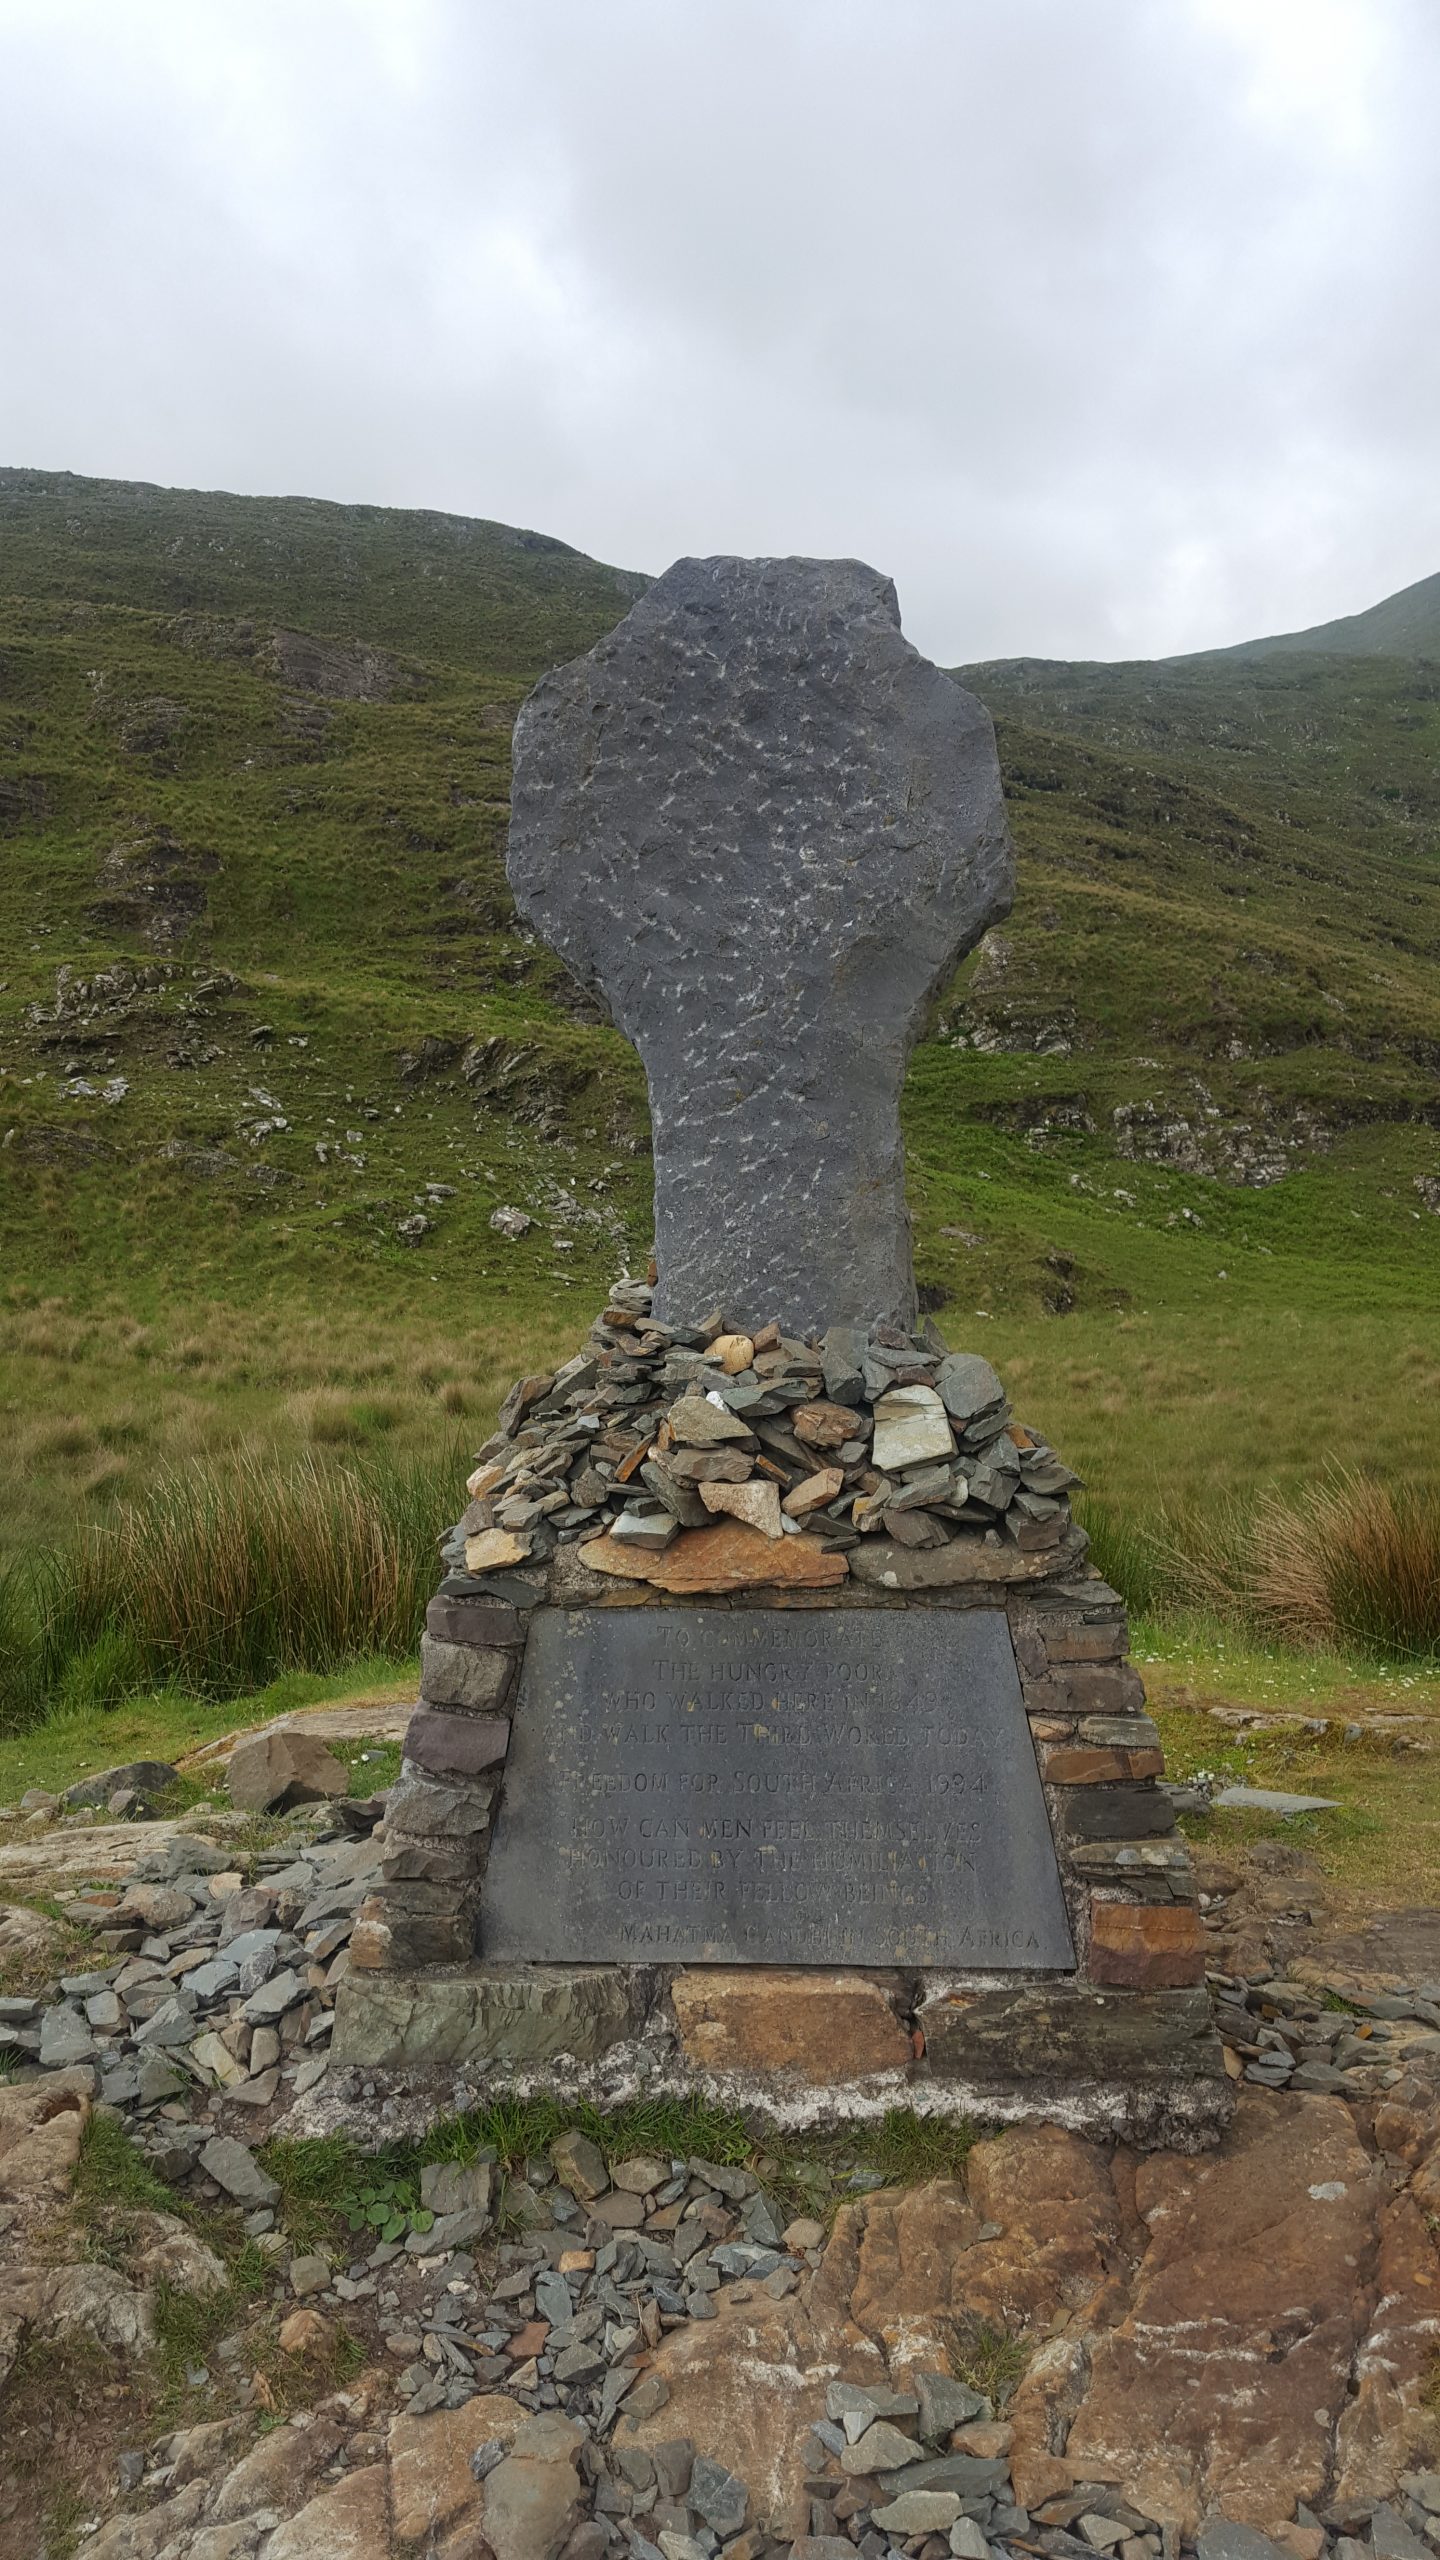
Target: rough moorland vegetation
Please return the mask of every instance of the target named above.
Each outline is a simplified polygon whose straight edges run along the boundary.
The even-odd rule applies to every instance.
[[[638,1064],[516,921],[502,871],[513,710],[543,666],[587,645],[621,614],[640,583],[540,537],[444,516],[174,492],[20,471],[0,474],[0,1554],[105,1527],[169,1465],[410,1464],[478,1436],[508,1375],[568,1346],[611,1275],[648,1246],[648,1140]],[[1021,871],[1017,908],[940,1001],[907,1090],[910,1178],[922,1282],[948,1336],[998,1359],[1016,1400],[1088,1475],[1115,1556],[1157,1513],[1306,1495],[1332,1459],[1398,1484],[1432,1478],[1440,1208],[1440,639],[1415,605],[1398,656],[1243,652],[1128,668],[1017,662],[967,671],[995,714]],[[532,1221],[516,1242],[489,1225],[505,1205]]]

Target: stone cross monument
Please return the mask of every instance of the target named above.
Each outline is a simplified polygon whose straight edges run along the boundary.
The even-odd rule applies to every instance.
[[[618,1283],[574,1358],[514,1385],[471,1474],[421,1648],[421,1697],[385,1811],[381,1874],[354,1930],[333,2045],[368,2109],[383,2071],[441,2070],[481,2087],[707,2095],[802,2123],[898,2103],[1002,2117],[1049,2112],[1137,2140],[1212,2140],[1231,2101],[1203,1982],[1206,1940],[1117,1595],[1089,1568],[1064,1461],[1016,1417],[988,1360],[918,1332],[897,1106],[926,1001],[1011,899],[1012,874],[994,739],[985,711],[903,640],[892,586],[860,563],[718,559],[677,563],[594,651],[542,681],[517,723],[509,870],[520,906],[638,1047],[648,1074],[655,1140],[658,1285]]]
[[[653,1128],[659,1320],[691,1324],[718,1302],[739,1326],[775,1319],[798,1334],[851,1318],[913,1324],[916,1306],[898,1109],[904,1070],[928,1001],[1012,900],[1013,868],[992,726],[985,709],[902,638],[894,585],[861,562],[722,558],[678,561],[593,651],[542,680],[517,721],[508,869],[519,907],[637,1047],[647,1071]]]

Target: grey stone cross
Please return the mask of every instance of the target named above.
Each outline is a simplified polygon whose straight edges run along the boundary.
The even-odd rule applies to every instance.
[[[637,1047],[647,1072],[653,1127],[659,1318],[684,1325],[718,1305],[731,1323],[807,1331],[852,1318],[915,1320],[915,1292],[898,1107],[906,1062],[929,999],[985,930],[1009,912],[1014,880],[993,731],[985,709],[902,638],[894,585],[861,562],[724,558],[678,561],[589,654],[547,675],[524,704],[516,729],[508,872],[520,908]]]

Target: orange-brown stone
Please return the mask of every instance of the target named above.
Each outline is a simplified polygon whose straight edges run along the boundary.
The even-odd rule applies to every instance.
[[[1094,1982],[1112,1987],[1139,1989],[1180,1988],[1200,1982],[1204,1975],[1205,1939],[1197,1911],[1189,1905],[1146,1905],[1100,1902],[1092,1903],[1089,1975]]]
[[[692,2063],[707,2070],[787,2073],[811,2085],[830,2086],[872,2073],[903,2069],[912,2059],[911,2042],[882,1985],[861,1975],[747,1967],[742,1971],[690,1970],[674,1978],[672,1995],[684,2050]]]
[[[1163,1754],[1157,1747],[1129,1750],[1076,1745],[1048,1750],[1044,1755],[1043,1774],[1048,1782],[1059,1785],[1088,1785],[1161,1776],[1164,1770]]]
[[[580,1548],[580,1563],[602,1573],[643,1581],[672,1592],[734,1591],[759,1586],[820,1587],[833,1586],[847,1579],[848,1567],[844,1553],[826,1551],[817,1541],[802,1535],[773,1540],[738,1520],[682,1533],[667,1550],[657,1553],[637,1553],[608,1534]]]
[[[809,1446],[821,1448],[836,1447],[859,1436],[862,1428],[857,1412],[848,1407],[825,1401],[795,1407],[791,1417],[791,1426],[796,1436]]]

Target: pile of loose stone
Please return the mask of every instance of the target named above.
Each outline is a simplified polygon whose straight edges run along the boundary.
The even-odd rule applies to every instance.
[[[1122,2560],[1175,2560],[1179,2541],[1103,2482],[1084,2482],[1027,2510],[1014,2495],[1007,2419],[952,2374],[916,2372],[899,2391],[833,2382],[819,2423],[795,2428],[795,2481],[808,2508],[810,2534],[778,2540],[748,2490],[739,2448],[732,2469],[663,2429],[670,2387],[651,2359],[667,2333],[801,2291],[821,2262],[832,2203],[880,2187],[873,2172],[802,2161],[803,2211],[781,2204],[763,2154],[750,2169],[694,2157],[635,2155],[613,2164],[577,2129],[507,2173],[492,2155],[424,2168],[419,2192],[429,2223],[344,2256],[291,2249],[282,2226],[282,2198],[250,2142],[271,2129],[292,2086],[323,2068],[324,2025],[353,1905],[366,1888],[372,1841],[313,1836],[336,1813],[312,1807],[289,1816],[292,1840],[259,1853],[245,1881],[223,1844],[175,1834],[141,1860],[127,1887],[71,1897],[106,1961],[0,2013],[21,2070],[117,2108],[160,2175],[200,2203],[228,2200],[273,2266],[287,2352],[320,2348],[344,2326],[365,2346],[382,2397],[347,2422],[343,2394],[314,2412],[308,2449],[291,2427],[238,2447],[236,2414],[255,2404],[244,2333],[218,2340],[190,2381],[220,2391],[227,2416],[123,2459],[122,2482],[148,2514],[174,2505],[177,2554],[220,2520],[256,2517],[255,2560],[293,2560],[310,2508],[281,2523],[297,2493],[318,2503],[384,2455],[393,2468],[415,2424],[466,2424],[478,2523],[523,2498],[549,2500],[552,2560],[797,2560],[1016,2560],[1113,2552]],[[1440,2060],[1440,2006],[1429,1993],[1343,1991],[1345,2011],[1329,2008],[1323,1985],[1213,1977],[1225,2041],[1256,2085],[1321,2086],[1303,2073],[1333,2068],[1348,2099],[1432,2102]],[[1215,2525],[1200,2536],[1200,2560],[1416,2560],[1440,2540],[1440,2476],[1414,2471],[1385,2499],[1295,2518],[1304,2548]],[[325,2465],[281,2497],[275,2469],[322,2451]],[[267,1989],[274,2017],[244,2014]],[[205,1978],[215,1965],[238,1968],[228,1983]]]
[[[92,2066],[101,2103],[171,2127],[162,2147],[203,2143],[204,2133],[188,2124],[192,2099],[208,2095],[257,2110],[312,2087],[325,2071],[337,1986],[344,1975],[355,1914],[377,1871],[382,1849],[374,1837],[352,1837],[329,1807],[294,1815],[292,1841],[252,1854],[243,1870],[222,1841],[176,1833],[140,1858],[124,1889],[91,1888],[65,1897],[67,1915],[94,1928],[95,1963],[61,1978],[49,2003],[32,1997],[0,1999],[0,2041],[48,2070]],[[241,1820],[221,1815],[215,1828]]]
[[[1363,2099],[1393,2092],[1416,2072],[1431,2088],[1440,2075],[1440,1982],[1379,1992],[1276,1979],[1257,1981],[1211,1971],[1206,1978],[1215,2003],[1215,2022],[1235,2074],[1258,2086]]]
[[[1068,1492],[1079,1480],[1043,1441],[1013,1422],[998,1373],[979,1355],[949,1353],[929,1328],[914,1336],[891,1324],[835,1326],[813,1341],[789,1337],[773,1322],[750,1334],[730,1330],[719,1311],[697,1326],[675,1329],[652,1318],[647,1287],[617,1287],[582,1351],[555,1373],[518,1380],[469,1482],[470,1506],[444,1550],[446,1562],[477,1574],[544,1559],[562,1542],[609,1534],[637,1551],[662,1551],[685,1533],[733,1517],[774,1540],[807,1532],[829,1550],[851,1549],[869,1532],[915,1548],[942,1547],[956,1538],[1005,1538],[1027,1552],[1057,1548],[1071,1529]]]

